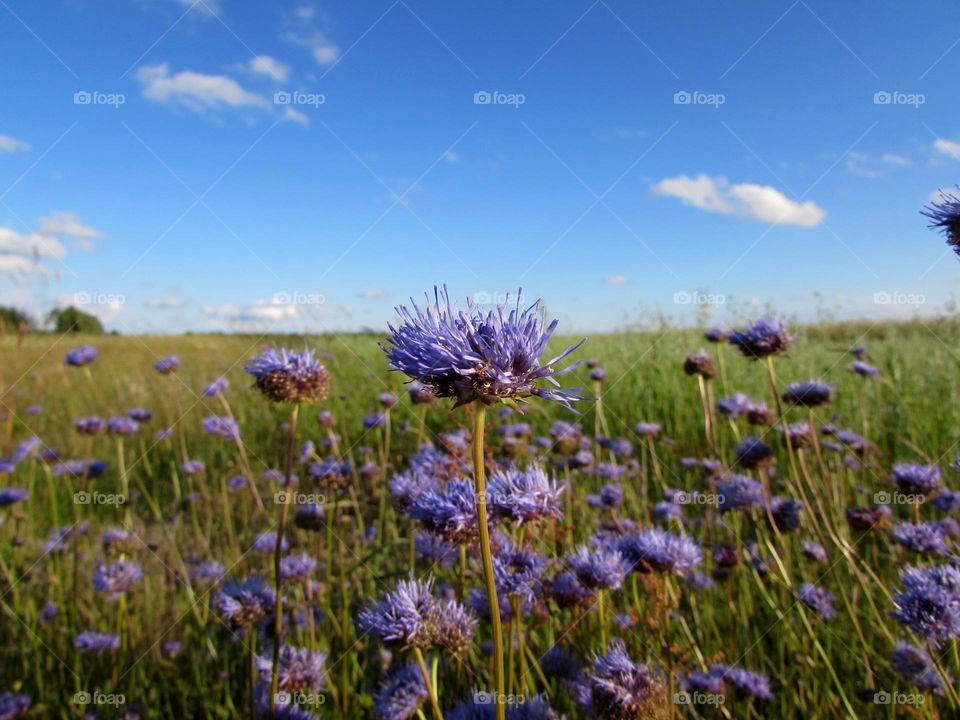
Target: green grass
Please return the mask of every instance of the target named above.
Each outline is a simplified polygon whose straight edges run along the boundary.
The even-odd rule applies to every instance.
[[[258,481],[270,518],[258,514],[247,492],[226,492],[225,480],[243,470],[236,447],[202,433],[202,418],[225,412],[219,400],[201,396],[205,384],[224,373],[232,383],[226,395],[240,425],[253,473],[283,466],[288,408],[268,403],[253,389],[241,366],[265,340],[251,336],[66,337],[33,335],[18,349],[15,338],[0,338],[3,455],[33,432],[65,458],[100,457],[110,465],[89,490],[119,492],[118,449],[113,437],[83,438],[72,429],[75,417],[116,415],[136,406],[153,409],[154,419],[122,447],[132,490],[145,489],[160,511],[159,522],[145,495],[134,498],[132,528],[138,540],[127,552],[143,566],[144,579],[122,602],[110,603],[92,590],[91,576],[103,553],[98,534],[123,520],[120,507],[74,504],[77,482],[51,476],[43,462],[24,462],[0,482],[30,490],[29,499],[3,511],[1,689],[21,688],[35,700],[31,717],[80,717],[82,708],[71,702],[76,691],[120,693],[156,717],[238,717],[247,714],[247,649],[208,609],[209,595],[183,581],[190,559],[219,559],[239,578],[256,571],[271,579],[271,556],[247,551],[257,533],[270,528],[277,512],[269,485]],[[684,716],[847,717],[843,696],[862,717],[899,717],[905,708],[862,703],[860,690],[914,693],[888,666],[892,640],[905,636],[889,614],[899,566],[911,558],[880,535],[853,536],[842,521],[843,504],[865,504],[886,485],[889,465],[898,459],[938,462],[946,469],[958,451],[960,327],[953,319],[880,325],[853,324],[805,327],[790,355],[775,360],[779,382],[823,377],[837,386],[836,401],[816,419],[861,431],[865,417],[876,449],[868,468],[851,470],[832,455],[824,478],[811,454],[807,459],[815,491],[830,503],[825,516],[806,515],[800,532],[784,536],[782,549],[761,516],[731,518],[711,531],[713,541],[757,540],[765,555],[782,554],[782,572],[774,561],[766,578],[744,567],[710,590],[695,592],[678,580],[631,583],[607,597],[609,632],[623,636],[634,658],[667,668],[694,669],[713,660],[735,662],[773,678],[778,697],[764,707],[730,700],[723,706],[678,706]],[[324,613],[312,638],[298,625],[291,640],[329,651],[330,686],[319,712],[324,718],[370,717],[371,696],[382,674],[380,649],[352,626],[356,610],[410,572],[411,521],[390,508],[384,537],[365,544],[359,529],[377,523],[386,481],[355,478],[353,491],[331,498],[329,532],[316,537],[291,529],[287,538],[323,560],[314,604]],[[697,381],[681,372],[683,356],[705,345],[697,332],[667,328],[660,332],[592,336],[576,357],[597,358],[608,373],[602,404],[611,435],[633,440],[644,463],[627,484],[626,515],[640,517],[662,495],[652,462],[632,430],[641,419],[663,424],[656,458],[665,486],[704,490],[704,478],[680,468],[681,457],[707,455]],[[315,413],[328,408],[337,418],[336,432],[354,460],[376,460],[383,434],[360,426],[387,389],[402,397],[392,414],[391,469],[402,469],[414,446],[419,418],[372,336],[270,337],[271,344],[316,347],[331,373],[330,400],[302,408],[298,440],[324,440]],[[531,664],[556,642],[586,661],[598,647],[599,614],[578,615],[547,605],[524,621]],[[538,551],[557,556],[592,534],[598,514],[582,500],[603,483],[591,474],[560,473],[572,486],[571,514],[556,529],[527,535]],[[744,361],[731,346],[707,347],[722,354],[725,376],[715,382],[716,397],[738,390],[771,403],[766,364]],[[486,655],[477,640],[464,669],[444,660],[439,669],[441,706],[448,708],[484,681]],[[826,626],[796,604],[795,589],[805,579],[826,586],[837,596],[838,618]],[[72,635],[83,628],[122,632],[125,645],[116,656],[91,660],[72,651]],[[861,558],[853,561],[829,544],[830,563],[816,567],[800,558],[799,543],[829,525]],[[533,402],[526,419],[540,436],[558,419],[578,421],[592,434],[595,410],[585,402],[579,417],[549,403]],[[60,525],[89,520],[90,531],[77,544],[75,584],[73,551],[46,555],[42,549],[55,515]],[[444,402],[427,412],[428,437],[470,424],[466,412]],[[523,693],[548,692],[555,709],[579,717],[568,692],[530,672]],[[883,379],[866,383],[849,371],[848,347],[865,344]],[[766,438],[778,451],[776,491],[799,496],[779,434],[773,429]],[[97,345],[101,357],[86,371],[63,365],[64,352],[82,341]],[[946,699],[927,694],[918,711],[923,718],[960,712]],[[176,376],[159,376],[151,364],[171,353],[184,361]],[[187,457],[206,463],[203,477],[183,476],[180,428]],[[594,390],[585,367],[564,378],[564,384]],[[49,599],[62,604],[53,622],[39,622],[38,611]],[[160,646],[175,637],[184,647],[179,659],[163,658]],[[634,626],[621,631],[611,624],[615,613],[633,613]],[[721,452],[729,458],[734,430],[721,424]],[[171,440],[155,442],[154,431],[177,423]],[[480,587],[479,563],[470,563],[467,586]],[[434,569],[439,582],[457,583],[456,570]],[[943,667],[960,677],[956,659],[948,652]],[[496,418],[490,417],[487,436],[496,450]],[[675,618],[664,624],[665,605],[675,605]],[[643,473],[650,488],[649,502],[641,495]],[[690,532],[706,541],[706,528],[691,526]],[[29,405],[43,405],[42,415],[27,415]],[[920,508],[924,519],[936,517],[931,507]],[[806,416],[791,410],[791,422]],[[294,605],[308,601],[291,593]]]

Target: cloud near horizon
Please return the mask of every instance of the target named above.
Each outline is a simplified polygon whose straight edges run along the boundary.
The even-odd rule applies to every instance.
[[[703,173],[694,178],[684,175],[663,179],[651,188],[656,195],[679,198],[686,204],[705,211],[769,223],[805,227],[816,227],[827,217],[827,213],[812,201],[800,203],[792,200],[773,187],[749,183],[731,185],[724,177],[712,177]]]

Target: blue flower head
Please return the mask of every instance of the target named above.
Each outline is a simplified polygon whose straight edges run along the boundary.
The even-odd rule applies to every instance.
[[[577,367],[573,365],[559,371],[556,364],[582,345],[584,340],[543,364],[541,358],[558,323],[554,321],[545,329],[543,309],[538,301],[523,311],[518,303],[513,309],[502,305],[485,313],[470,304],[466,312],[454,310],[446,286],[442,291],[436,290],[433,303],[428,298],[425,311],[411,300],[412,310],[403,305],[396,309],[403,322],[397,327],[390,326],[390,336],[383,348],[392,369],[402,372],[425,387],[438,397],[453,397],[459,405],[478,400],[488,404],[500,401],[517,401],[533,395],[569,406],[571,401],[582,399],[575,390],[562,390],[554,377]],[[554,387],[541,387],[540,381],[545,381]]]

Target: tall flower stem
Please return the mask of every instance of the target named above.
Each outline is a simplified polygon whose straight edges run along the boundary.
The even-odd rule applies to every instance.
[[[420,669],[432,709],[435,720],[443,720],[443,715],[441,711],[435,689],[421,649],[415,646],[414,651],[415,658]]]
[[[474,405],[472,448],[477,514],[482,564],[487,595],[492,633],[495,689],[494,706],[496,720],[505,720],[505,683],[502,628],[494,572],[487,517],[484,454],[484,445],[485,407],[477,401]]]
[[[296,436],[299,411],[299,405],[294,403],[291,413],[289,425],[289,435],[283,482],[284,496],[280,508],[274,554],[275,606],[275,612],[271,682],[271,691],[269,703],[269,716],[272,720],[275,716],[275,698],[278,692],[279,680],[278,674],[283,618],[283,597],[281,591],[281,566],[283,535],[289,504],[289,499],[286,495],[286,490],[290,483],[294,457],[296,450]]]

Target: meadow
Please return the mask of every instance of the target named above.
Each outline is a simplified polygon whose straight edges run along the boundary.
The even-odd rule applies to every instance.
[[[493,718],[489,606],[476,542],[444,532],[396,478],[431,472],[440,497],[459,476],[470,479],[470,433],[477,406],[412,402],[404,375],[390,371],[377,336],[352,334],[308,336],[201,335],[125,337],[33,335],[0,339],[0,456],[8,459],[1,472],[0,717],[232,718],[236,717],[409,718]],[[485,457],[488,483],[505,469],[538,466],[564,490],[541,518],[487,498],[500,572],[508,718],[726,717],[731,718],[959,717],[960,601],[952,600],[953,625],[932,640],[896,617],[906,566],[933,567],[956,553],[953,460],[960,450],[960,323],[951,319],[793,327],[795,345],[770,361],[748,359],[728,343],[708,343],[700,330],[672,328],[591,337],[569,360],[592,360],[558,379],[602,401],[574,402],[575,411],[532,397],[524,415],[501,405],[486,410]],[[360,617],[410,578],[435,580],[428,593],[466,624],[466,639],[396,642]],[[297,406],[267,400],[243,366],[265,346],[314,349],[329,373],[329,396]],[[624,541],[658,528],[695,546],[680,563],[636,562],[628,569],[602,567]],[[788,383],[813,379],[831,383],[831,401],[808,408],[781,400]],[[897,462],[940,467],[937,487],[911,493],[893,480]],[[717,401],[743,392],[774,415],[759,424],[717,413]],[[275,535],[282,514],[285,566],[279,622],[268,597],[275,582]],[[278,626],[285,654],[276,709],[270,703],[271,653]],[[702,347],[717,371],[711,379],[684,372],[684,358]],[[77,431],[78,418],[125,418],[138,407],[140,423]],[[747,438],[758,437],[773,453],[756,464],[735,448]],[[758,487],[799,504],[786,506],[728,496]],[[85,343],[97,347],[95,361],[70,367],[65,353]],[[938,542],[922,546],[901,524],[921,523]],[[860,347],[878,375],[866,378],[850,369]],[[886,505],[866,526],[846,510]],[[581,339],[554,337],[546,357]],[[793,443],[784,442],[784,422],[814,424],[815,433],[790,424]],[[168,355],[180,360],[172,373],[153,368]],[[844,428],[869,441],[836,440]],[[283,494],[286,462],[297,479]],[[291,446],[291,407],[299,408]],[[230,385],[204,393],[221,376]]]

